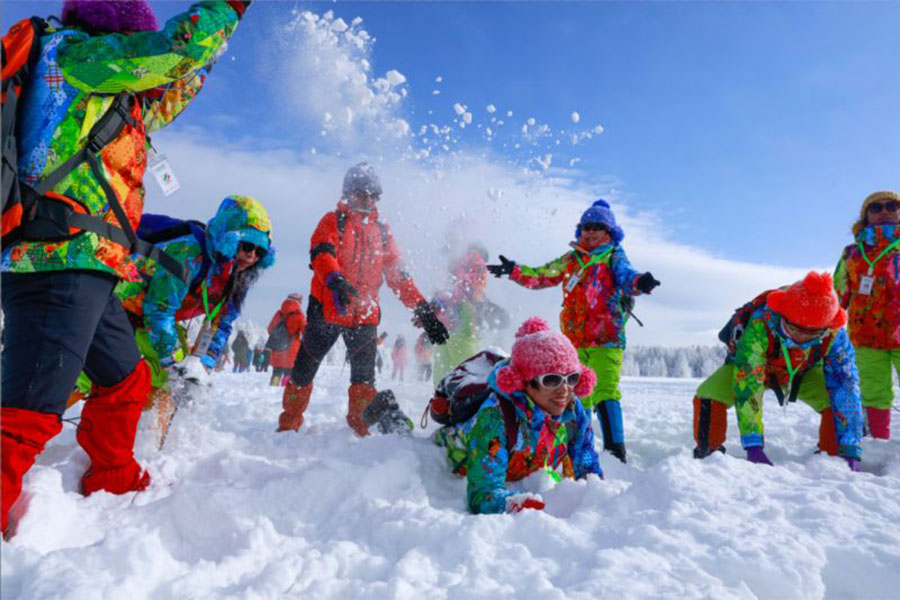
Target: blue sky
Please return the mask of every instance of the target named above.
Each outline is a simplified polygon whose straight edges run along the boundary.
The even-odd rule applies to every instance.
[[[259,151],[286,150],[308,157],[310,150],[347,160],[372,153],[372,147],[318,134],[322,116],[306,109],[304,81],[289,69],[311,48],[285,39],[284,24],[295,18],[293,11],[331,12],[348,23],[357,15],[374,40],[365,52],[374,79],[393,69],[405,76],[406,97],[389,111],[409,123],[414,133],[424,124],[451,125],[455,149],[505,164],[528,165],[529,156],[550,151],[568,186],[614,191],[635,224],[645,219],[669,241],[733,261],[791,268],[832,266],[849,238],[849,227],[865,194],[880,188],[900,189],[900,43],[900,3],[341,3],[255,2],[197,102],[172,130],[197,143]],[[602,125],[604,133],[577,145],[513,147],[520,126],[531,116],[555,134]],[[58,13],[61,3],[4,2],[3,28],[24,15]],[[490,125],[487,104],[515,113],[492,141],[485,141],[483,128]],[[453,103],[463,103],[474,119],[464,131],[457,126]],[[188,2],[155,3],[161,20],[187,7]],[[522,210],[541,195],[512,199],[508,210]],[[580,160],[572,170],[564,167],[576,155]],[[574,110],[581,115],[577,126],[569,117]],[[572,217],[557,226],[568,231]]]

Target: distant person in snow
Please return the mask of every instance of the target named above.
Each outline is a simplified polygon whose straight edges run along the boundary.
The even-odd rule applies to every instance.
[[[391,356],[392,358],[392,372],[391,379],[394,380],[399,376],[400,381],[404,381],[404,375],[408,360],[408,350],[405,338],[402,336],[398,336],[393,347]]]
[[[764,449],[763,396],[765,389],[773,390],[782,406],[800,399],[820,414],[818,448],[822,451],[843,457],[853,471],[857,470],[861,459],[862,413],[858,377],[853,348],[846,331],[847,313],[839,306],[830,275],[810,272],[804,279],[781,289],[764,292],[738,310],[718,336],[729,346],[725,364],[701,384],[694,399],[694,416],[695,458],[703,458],[716,451],[725,452],[728,407],[735,407],[742,445],[750,462],[772,465]]]
[[[894,399],[892,370],[896,370],[900,375],[900,251],[900,194],[890,191],[877,191],[863,200],[859,218],[852,228],[855,242],[844,249],[836,270],[835,285],[843,308],[848,311],[848,331],[855,350],[856,365],[859,371],[861,394],[870,436],[879,439],[890,439],[891,411]]]
[[[482,348],[483,331],[505,329],[509,324],[509,314],[502,308],[484,297],[487,283],[486,251],[473,246],[451,264],[449,288],[438,293],[432,301],[438,315],[448,328],[451,336],[446,344],[435,349],[433,378],[435,385],[458,364],[477,353]]]
[[[383,279],[406,307],[413,310],[416,324],[424,329],[434,343],[445,343],[448,336],[446,329],[416,287],[411,277],[403,270],[396,244],[388,226],[378,220],[377,204],[382,192],[380,181],[373,167],[364,162],[350,168],[344,178],[342,194],[336,210],[327,213],[320,221],[312,236],[310,254],[313,276],[307,314],[307,326],[298,355],[283,397],[283,411],[279,417],[278,431],[298,430],[302,424],[319,365],[339,336],[343,336],[351,366],[347,422],[358,435],[365,436],[369,431],[361,414],[377,394],[375,386],[376,331],[380,318],[378,295]]]
[[[384,354],[383,356],[385,342],[388,336],[387,332],[382,332],[378,337],[376,343],[376,366],[378,374],[381,374],[383,368],[384,362]]]
[[[417,338],[414,350],[414,354],[417,370],[417,379],[421,381],[427,381],[431,379],[432,371],[433,346],[428,339],[424,332]]]
[[[8,48],[4,37],[3,81],[3,195],[2,306],[6,319],[2,372],[0,527],[7,534],[9,511],[21,492],[22,479],[48,441],[62,430],[61,418],[80,371],[87,370],[96,384],[82,412],[76,438],[91,460],[80,484],[85,496],[101,489],[116,494],[145,489],[150,479],[132,456],[139,415],[150,391],[150,376],[113,289],[118,279],[133,280],[139,276],[130,256],[144,201],[143,177],[147,166],[148,134],[169,125],[197,95],[215,59],[236,28],[250,1],[202,2],[171,18],[161,31],[148,1],[68,0],[63,5],[60,26],[32,29],[35,20],[22,21],[14,26],[19,33],[34,31],[25,42],[12,30],[9,38],[37,50],[36,62],[19,87],[7,86],[9,62],[30,55],[24,45]],[[6,127],[14,111],[16,130],[8,137]]]
[[[238,373],[246,372],[249,366],[250,351],[250,345],[247,337],[244,331],[238,331],[236,337],[231,346],[234,356],[234,363],[233,372]]]
[[[592,370],[580,362],[576,349],[566,337],[554,331],[541,319],[534,317],[524,322],[517,333],[510,358],[496,363],[487,378],[487,395],[474,415],[461,423],[443,427],[435,433],[435,442],[446,449],[455,471],[467,478],[468,507],[472,513],[514,513],[526,509],[543,509],[545,504],[539,495],[508,490],[507,482],[518,481],[541,469],[547,469],[554,478],[565,477],[581,479],[591,474],[603,477],[594,443],[590,413],[583,408],[578,398],[590,395],[596,381]],[[461,386],[473,387],[470,372]]]
[[[273,368],[270,386],[285,386],[299,349],[301,338],[306,325],[306,319],[302,310],[302,295],[298,293],[291,293],[282,303],[280,309],[273,315],[268,327],[269,338],[267,342],[267,348],[271,353],[270,362]]]
[[[553,261],[536,268],[518,264],[500,255],[500,264],[487,266],[488,270],[497,277],[505,276],[530,290],[563,285],[563,308],[560,318],[561,329],[578,350],[579,359],[595,372],[598,382],[591,397],[583,399],[584,406],[595,410],[602,429],[604,448],[622,461],[626,460],[625,437],[619,385],[625,344],[625,327],[635,296],[649,293],[660,284],[649,272],[641,274],[633,269],[621,244],[624,235],[606,201],[598,200],[583,213],[575,231],[576,242],[569,243],[572,249]]]

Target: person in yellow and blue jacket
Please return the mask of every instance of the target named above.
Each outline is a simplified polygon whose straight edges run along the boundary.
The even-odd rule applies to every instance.
[[[570,244],[572,249],[556,259],[540,267],[531,267],[516,263],[500,256],[501,265],[487,265],[488,271],[498,277],[508,275],[511,280],[529,289],[541,289],[559,285],[563,286],[563,307],[560,317],[561,330],[577,348],[581,361],[593,369],[599,382],[593,393],[583,400],[585,407],[595,409],[601,426],[605,449],[622,461],[626,461],[625,436],[619,384],[624,351],[626,345],[625,326],[634,296],[651,293],[660,283],[648,272],[642,274],[633,269],[621,244],[625,235],[606,200],[598,200],[583,213],[575,231],[576,241]]]
[[[454,470],[467,478],[467,502],[470,511],[476,514],[513,513],[526,509],[542,509],[545,505],[540,495],[517,492],[508,488],[507,482],[517,481],[545,468],[555,480],[564,477],[581,479],[590,475],[603,476],[594,444],[590,413],[583,408],[578,397],[590,395],[596,381],[593,371],[579,362],[577,351],[566,337],[554,331],[541,319],[534,317],[524,322],[517,333],[510,359],[497,364],[487,380],[492,391],[473,417],[456,426],[445,426],[435,433],[435,442],[445,448]]]
[[[82,411],[76,438],[91,460],[80,484],[85,495],[101,490],[122,493],[147,488],[149,477],[132,456],[138,418],[150,392],[150,370],[141,359],[128,320],[113,291],[118,279],[135,280],[140,276],[130,255],[144,203],[143,176],[147,167],[148,133],[167,125],[189,104],[204,83],[207,70],[236,28],[250,2],[233,0],[200,2],[169,20],[161,31],[148,1],[68,0],[63,5],[62,28],[49,30],[35,42],[39,57],[23,84],[17,110],[18,187],[36,189],[38,216],[26,213],[31,233],[42,227],[62,231],[52,217],[59,214],[76,215],[107,235],[67,226],[61,239],[49,239],[23,231],[24,238],[2,250],[2,302],[6,320],[2,369],[2,446],[0,450],[2,529],[8,534],[8,511],[21,492],[22,479],[48,440],[61,431],[61,417],[80,371],[85,370],[96,384]],[[108,115],[120,121],[113,138],[97,150],[95,128]]]

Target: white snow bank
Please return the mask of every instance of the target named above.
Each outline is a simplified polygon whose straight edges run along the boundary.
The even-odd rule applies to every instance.
[[[812,454],[817,428],[816,416],[802,404],[784,412],[767,402],[768,451],[777,467],[754,466],[743,459],[735,439],[728,440],[729,454],[698,461],[691,457],[691,398],[698,381],[627,380],[623,383],[630,461],[627,466],[601,454],[606,481],[564,482],[543,493],[548,509],[511,516],[471,516],[465,511],[465,482],[448,473],[442,452],[419,432],[412,438],[374,436],[356,440],[344,423],[348,370],[324,364],[301,433],[274,434],[281,390],[267,387],[267,374],[218,375],[208,396],[176,415],[170,440],[162,453],[152,450],[152,432],[142,424],[139,456],[155,478],[149,491],[119,497],[101,493],[85,499],[75,492],[87,459],[75,443],[71,425],[50,444],[24,482],[31,501],[16,538],[2,545],[2,597],[76,600],[102,598],[551,598],[892,598],[900,587],[900,495],[900,443],[865,441],[864,473],[852,474],[842,460]],[[419,382],[394,385],[404,410],[418,423],[430,386]]]

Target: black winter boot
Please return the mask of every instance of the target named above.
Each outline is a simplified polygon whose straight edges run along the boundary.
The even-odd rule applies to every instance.
[[[385,390],[377,393],[375,397],[363,412],[363,419],[370,430],[376,425],[380,434],[389,434],[410,435],[414,427],[413,422],[401,411],[391,390]]]

